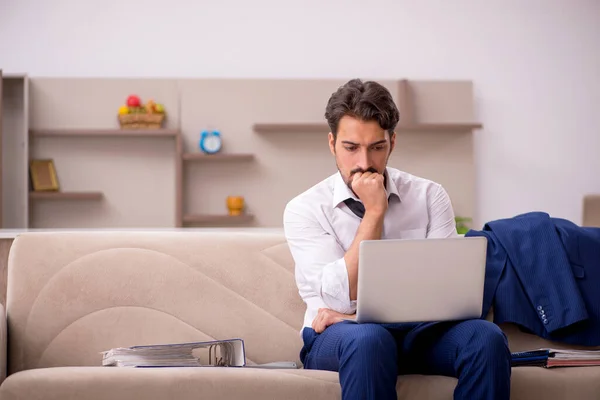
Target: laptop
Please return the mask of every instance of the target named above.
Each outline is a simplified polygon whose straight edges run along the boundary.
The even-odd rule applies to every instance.
[[[362,241],[359,248],[359,260],[357,290],[357,304],[356,323],[384,323],[429,322],[480,318],[482,314],[487,242],[486,237],[458,237],[441,239],[410,239],[370,240]]]

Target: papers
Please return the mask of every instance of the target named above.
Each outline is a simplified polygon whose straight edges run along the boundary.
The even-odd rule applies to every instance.
[[[512,353],[512,366],[539,366],[547,368],[558,367],[581,366],[600,366],[600,350],[563,350],[547,348],[543,348],[529,351]]]
[[[103,355],[102,366],[131,367],[199,367],[204,366],[227,367],[242,367],[246,365],[244,343],[242,339],[231,339],[215,341],[139,346],[114,348],[100,353]]]
[[[547,367],[574,366],[600,366],[600,350],[550,350],[550,354],[547,363]]]

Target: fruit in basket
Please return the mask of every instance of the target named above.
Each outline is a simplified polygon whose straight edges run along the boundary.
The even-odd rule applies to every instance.
[[[156,113],[164,113],[165,111],[164,106],[162,104],[158,103],[156,105],[155,103],[154,109]]]
[[[150,114],[151,112],[152,114],[155,110],[155,102],[151,99],[149,100],[148,100],[145,106],[145,111]]]
[[[144,112],[143,107],[129,107],[129,112],[132,114],[138,114]]]
[[[127,106],[132,107],[140,107],[141,105],[141,101],[139,97],[135,95],[129,95],[126,102]]]
[[[121,115],[128,114],[130,113],[129,107],[125,105],[122,105],[119,109],[118,113]]]

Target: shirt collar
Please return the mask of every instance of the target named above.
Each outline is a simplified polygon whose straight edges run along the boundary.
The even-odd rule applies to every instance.
[[[343,179],[340,172],[338,171],[334,178],[332,207],[335,208],[341,203],[345,201],[346,199],[351,198],[355,200],[360,201],[354,194],[346,184]],[[386,190],[388,194],[388,199],[394,195],[400,200],[400,196],[395,182],[390,176],[388,169],[386,168],[385,174],[387,178],[386,186]]]

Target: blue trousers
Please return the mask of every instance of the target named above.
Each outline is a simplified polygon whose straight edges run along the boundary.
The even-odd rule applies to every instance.
[[[485,320],[468,320],[464,321],[437,324],[422,333],[407,348],[403,342],[410,329],[388,325],[342,322],[329,326],[320,335],[310,328],[303,329],[304,346],[300,354],[305,369],[338,371],[343,400],[364,399],[397,399],[396,385],[398,375],[412,374],[441,375],[459,378],[454,393],[454,399],[488,399],[501,400],[510,398],[511,357],[506,337],[497,325]]]

